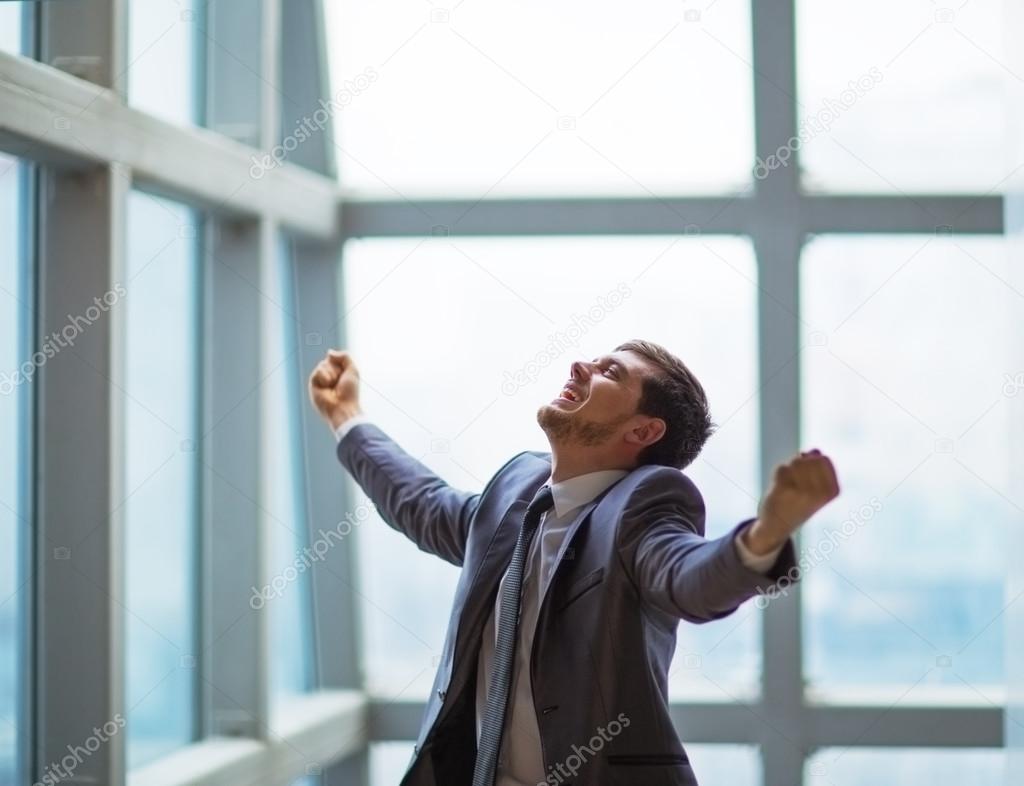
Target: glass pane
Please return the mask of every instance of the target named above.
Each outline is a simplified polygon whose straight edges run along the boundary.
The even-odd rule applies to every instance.
[[[0,50],[15,54],[21,54],[21,38],[22,2],[0,2]]]
[[[29,433],[28,412],[30,386],[25,383],[33,378],[35,367],[26,356],[27,335],[32,317],[24,253],[20,243],[27,218],[23,205],[23,195],[19,183],[21,172],[18,160],[0,154],[0,783],[16,782],[18,735],[22,731],[20,707],[26,682],[20,659],[26,625],[24,613],[29,591],[21,558],[29,523],[25,490],[27,463],[25,459],[26,439]]]
[[[414,744],[410,742],[379,742],[370,744],[370,786],[392,786],[399,783],[404,775],[413,755]]]
[[[535,418],[537,407],[561,388],[573,360],[594,357],[633,337],[649,338],[677,352],[703,382],[719,429],[686,472],[699,486],[707,504],[707,536],[720,536],[740,520],[754,514],[759,496],[757,473],[756,276],[752,247],[742,238],[653,237],[385,240],[349,241],[343,263],[349,343],[362,370],[364,410],[398,442],[457,488],[480,491],[496,470],[518,451],[550,448]],[[429,691],[442,645],[457,576],[455,567],[424,554],[372,514],[357,531],[364,568],[361,572],[368,684],[374,692],[396,698],[423,696]],[[760,666],[756,607],[751,601],[727,619],[704,625],[682,624],[670,682],[672,695],[698,695],[722,701],[753,692]]]
[[[689,744],[684,741],[684,745],[691,762],[692,767],[702,786],[760,786],[762,779],[761,759],[757,748],[753,746],[717,744]]]
[[[129,102],[138,108],[178,124],[194,124],[197,118],[195,49],[203,38],[196,28],[201,3],[197,0],[129,0],[129,64],[127,73]]]
[[[804,786],[876,786],[883,783],[899,784],[903,786],[937,786],[941,784],[970,784],[974,786],[1004,786],[1004,752],[997,749],[953,749],[931,748],[888,749],[870,748],[825,748],[809,758],[805,768]]]
[[[643,13],[630,13],[620,4],[572,1],[552,4],[534,0],[508,5],[457,3],[450,9],[413,0],[382,4],[345,0],[326,4],[339,173],[343,185],[358,193],[395,197],[415,193],[465,194],[475,197],[517,194],[622,194],[631,196],[734,189],[749,183],[753,152],[750,14],[747,0],[721,0],[698,7],[666,0],[645,3]]]
[[[801,558],[807,568],[803,594],[807,675],[816,690],[863,700],[918,702],[953,692],[972,702],[999,701],[998,685],[1004,682],[1003,623],[1006,535],[1018,523],[1024,497],[1009,485],[1009,411],[1020,404],[1009,374],[1010,308],[1019,308],[1021,293],[1008,287],[1008,262],[998,237],[818,237],[805,248],[801,273],[803,402],[802,445],[821,447],[833,457],[842,486],[842,495],[814,518],[805,529]]]
[[[799,0],[797,20],[800,152],[805,185],[812,189],[884,193],[903,192],[987,191],[1001,188],[1002,181],[1021,161],[1011,162],[1004,136],[1004,80],[1008,77],[1002,51],[1001,0],[978,0],[969,3],[923,0],[895,3],[878,0],[852,4],[831,0]]]
[[[274,700],[309,690],[312,685],[311,652],[311,600],[309,582],[311,561],[307,546],[300,424],[298,414],[307,403],[298,396],[305,380],[300,376],[292,283],[292,263],[286,242],[282,239],[279,244],[273,288],[266,293],[266,305],[270,317],[264,337],[267,374],[262,388],[267,398],[266,412],[271,416],[264,425],[267,438],[267,459],[270,463],[266,513],[269,517],[270,547],[270,587],[271,695]]]
[[[713,744],[688,744],[683,742],[695,773],[703,786],[758,786],[762,783],[760,759],[757,749],[752,746]],[[413,755],[413,742],[384,742],[370,744],[370,786],[392,786],[400,782]]]
[[[126,487],[129,493],[125,504],[127,608],[126,619],[127,654],[128,760],[133,768],[192,740],[196,654],[194,589],[196,585],[195,532],[197,509],[197,394],[199,289],[195,248],[196,218],[190,208],[134,191],[129,195],[127,219],[126,346]]]

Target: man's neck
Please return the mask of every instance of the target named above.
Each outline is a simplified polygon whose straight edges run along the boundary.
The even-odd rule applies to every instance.
[[[589,473],[605,470],[619,470],[630,471],[632,467],[618,458],[609,456],[604,456],[592,449],[584,448],[567,448],[563,446],[552,446],[552,482],[557,483]]]

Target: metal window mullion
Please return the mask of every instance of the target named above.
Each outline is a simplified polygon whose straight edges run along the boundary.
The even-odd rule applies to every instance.
[[[81,330],[73,343],[39,366],[35,384],[36,437],[34,506],[36,515],[34,632],[35,698],[33,779],[42,778],[68,754],[67,746],[84,746],[87,752],[73,772],[77,780],[123,786],[125,738],[122,726],[108,736],[105,725],[125,720],[124,673],[124,483],[123,338],[125,309],[111,308]],[[37,338],[44,343],[125,279],[124,219],[129,173],[121,164],[109,163],[78,172],[49,168],[40,172],[38,200],[38,307],[36,323]],[[120,0],[104,0],[89,4],[65,3],[41,4],[38,11],[40,59],[123,95],[124,5]],[[106,738],[93,753],[87,746],[100,728]]]
[[[774,233],[770,227],[761,227],[754,236],[759,272],[758,310],[758,370],[760,405],[760,460],[762,489],[768,489],[775,465],[792,457],[799,448],[800,391],[799,324],[794,314],[798,313],[798,258],[801,244],[799,236],[792,230]],[[764,784],[800,783],[807,719],[805,715],[802,669],[801,589],[798,583],[789,587],[785,596],[774,599],[762,612],[762,712],[772,720],[762,728],[762,749],[765,767]],[[799,549],[799,534],[794,538]]]
[[[205,699],[204,734],[262,737],[267,724],[266,612],[254,598],[252,588],[261,588],[267,583],[262,532],[264,525],[261,507],[261,308],[262,232],[258,221],[226,222],[212,219],[207,226],[203,269],[206,280],[206,308],[205,413],[201,451],[204,467],[204,627],[201,670]]]
[[[352,489],[335,457],[335,440],[326,424],[307,402],[301,413],[306,502],[311,542],[320,539],[331,546],[311,569],[318,688],[365,690],[362,653],[355,528],[361,523],[360,511],[355,510]],[[338,278],[340,245],[292,240],[295,279],[296,312],[299,325],[299,358],[304,379],[329,347],[345,347],[345,329]],[[356,786],[367,783],[369,727],[358,728],[360,753],[326,769],[323,774],[324,786]]]
[[[36,409],[40,424],[37,433],[36,651],[37,765],[40,772],[67,752],[64,746],[81,744],[94,735],[93,728],[124,715],[123,525],[125,490],[123,480],[123,410],[118,395],[123,386],[123,355],[118,333],[123,330],[123,315],[114,308],[78,336],[73,344],[38,369]],[[64,326],[124,279],[122,234],[127,178],[112,165],[83,176],[44,172],[40,194],[40,305],[37,324],[40,338],[60,332]],[[123,735],[116,735],[75,771],[107,784],[120,784],[123,778]]]
[[[309,542],[322,538],[331,546],[311,567],[316,684],[320,689],[364,689],[361,656],[358,589],[354,535],[350,534],[355,522],[345,514],[353,510],[350,488],[334,455],[334,438],[304,396],[301,412],[302,457]],[[321,0],[296,0],[290,2],[281,27],[281,141],[302,128],[313,130],[288,156],[291,162],[331,177],[335,174],[332,107],[328,74],[324,14]],[[292,237],[290,245],[294,285],[298,363],[302,384],[328,347],[344,347],[345,326],[341,308],[339,278],[342,239],[338,237],[323,241]],[[325,768],[320,779],[323,786],[361,786],[368,783],[368,726],[362,723],[353,731],[352,748],[358,752]],[[320,534],[328,530],[329,540]]]
[[[803,236],[797,151],[787,163],[755,181],[757,211],[752,234],[758,262],[758,339],[760,411],[760,461],[762,489],[768,489],[775,466],[795,454],[799,445],[800,392],[799,257]],[[785,597],[774,599],[763,612],[761,714],[772,721],[761,725],[760,734],[764,784],[800,784],[807,746],[805,732],[807,721],[803,692],[800,587],[797,583]],[[797,134],[795,0],[751,0],[753,46],[755,147],[757,158],[763,160]]]
[[[204,366],[204,421],[202,446],[204,476],[202,638],[202,737],[210,735],[265,737],[268,723],[267,614],[252,593],[266,584],[265,527],[261,502],[262,478],[262,309],[261,298],[269,255],[260,218],[211,215],[204,223],[204,272],[207,348]],[[245,143],[257,144],[262,123],[262,15],[238,3],[205,3],[197,30],[199,58],[204,64],[201,117],[210,128]]]

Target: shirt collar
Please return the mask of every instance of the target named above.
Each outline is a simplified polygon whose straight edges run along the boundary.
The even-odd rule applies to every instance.
[[[569,512],[590,502],[604,491],[629,473],[624,470],[611,470],[596,471],[576,476],[554,484],[550,475],[546,483],[551,487],[553,497],[555,514],[560,518]]]

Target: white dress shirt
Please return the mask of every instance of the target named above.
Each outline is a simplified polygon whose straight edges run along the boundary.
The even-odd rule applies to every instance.
[[[517,643],[509,696],[510,708],[496,772],[495,786],[534,786],[545,781],[539,730],[532,698],[532,689],[529,665],[537,617],[550,582],[567,546],[565,539],[581,508],[628,474],[626,470],[602,470],[583,474],[554,484],[550,475],[546,483],[551,486],[554,504],[543,516],[531,544],[525,565]],[[477,737],[479,741],[496,639],[502,589],[505,579],[503,575],[493,608],[485,625],[478,661],[478,674],[476,690]],[[754,555],[737,535],[734,542],[741,561],[749,568],[764,573],[774,564],[783,547],[764,555]],[[339,442],[354,425],[370,420],[364,415],[355,415],[334,431]]]

